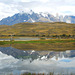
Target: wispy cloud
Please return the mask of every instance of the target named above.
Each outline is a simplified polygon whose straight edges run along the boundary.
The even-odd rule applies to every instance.
[[[3,17],[11,16],[16,13],[23,11],[26,11],[27,9],[31,9],[36,12],[48,12],[52,14],[56,14],[57,13],[65,15],[74,15],[75,11],[74,12],[75,4],[75,0],[11,0],[13,1],[9,0],[0,0],[0,19],[5,18]],[[67,12],[68,11],[70,12]]]

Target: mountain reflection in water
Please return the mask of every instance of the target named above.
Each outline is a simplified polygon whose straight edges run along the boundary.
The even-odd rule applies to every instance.
[[[17,74],[15,75],[19,75],[25,72],[36,73],[43,73],[47,74],[51,72],[53,72],[57,74],[59,73],[70,74],[72,73],[75,74],[75,52],[74,50],[70,50],[58,52],[52,51],[41,51],[29,50],[25,51],[16,49],[11,47],[0,47],[0,75],[4,75],[5,74],[7,75],[12,73],[13,75]]]

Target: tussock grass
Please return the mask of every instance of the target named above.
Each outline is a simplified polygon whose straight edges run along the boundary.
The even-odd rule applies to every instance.
[[[63,23],[64,22],[60,23],[59,22],[51,23],[45,23],[40,22],[36,23],[20,23],[10,26],[0,25],[0,35],[9,35],[13,34],[14,35],[18,35],[31,36],[41,36],[46,35],[44,36],[58,35],[64,35],[62,34],[69,35],[75,35],[75,24],[71,24]]]

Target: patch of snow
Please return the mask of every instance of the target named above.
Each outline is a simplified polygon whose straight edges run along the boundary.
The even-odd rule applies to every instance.
[[[27,21],[33,23],[36,21],[34,20],[30,17],[29,16],[30,19]]]
[[[47,59],[47,56],[43,56],[43,57],[40,58],[42,59]]]
[[[26,20],[23,21],[26,22]]]
[[[48,13],[46,13],[40,12],[41,15],[45,17],[48,17]]]
[[[32,50],[30,54],[34,53],[36,51]]]
[[[40,60],[40,58],[35,59],[38,60]]]
[[[33,23],[36,22],[32,19],[31,19]]]
[[[32,53],[36,51],[32,50]]]
[[[51,57],[51,60],[56,60],[56,59],[55,55],[52,59]]]
[[[25,53],[27,51],[22,51]]]

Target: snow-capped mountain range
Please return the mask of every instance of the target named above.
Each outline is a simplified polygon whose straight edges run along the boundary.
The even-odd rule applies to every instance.
[[[55,16],[49,13],[45,13],[41,12],[40,13],[36,13],[31,10],[28,12],[26,12],[22,11],[21,13],[17,13],[10,17],[4,18],[0,21],[0,25],[13,25],[17,23],[28,22],[32,23],[35,22],[62,22],[71,23],[75,23],[75,16],[64,16],[63,18],[62,14],[60,17],[58,14]]]

